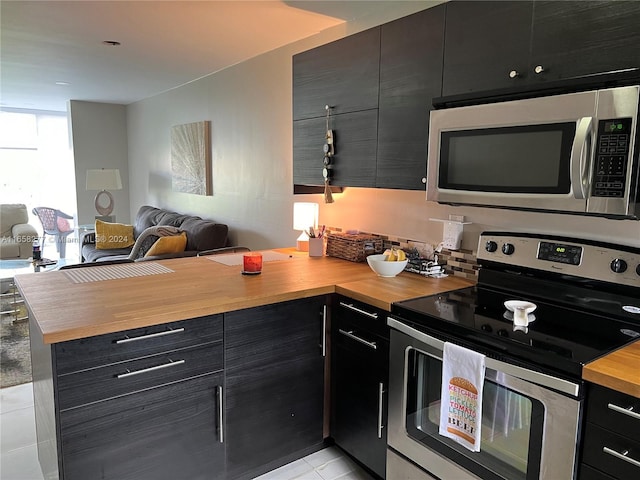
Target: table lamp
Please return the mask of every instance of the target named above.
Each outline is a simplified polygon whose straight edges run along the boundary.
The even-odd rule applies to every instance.
[[[88,169],[86,175],[86,190],[99,190],[95,197],[94,205],[99,215],[95,219],[111,222],[115,221],[115,216],[111,216],[114,206],[114,200],[112,194],[107,190],[118,190],[122,189],[122,184],[119,169]],[[107,197],[109,203],[103,207],[100,202],[102,197]]]
[[[294,202],[293,219],[293,229],[298,230],[302,232],[297,240],[297,250],[302,251],[309,251],[309,232],[310,228],[316,229],[318,222],[318,213],[319,207],[317,203],[303,202]]]

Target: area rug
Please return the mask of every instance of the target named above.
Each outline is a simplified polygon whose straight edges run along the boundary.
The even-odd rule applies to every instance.
[[[0,342],[0,388],[12,386],[30,382],[32,381],[31,372],[31,364],[29,340],[29,329],[28,320],[22,320],[14,322],[14,317],[11,315],[1,315]],[[5,309],[5,301],[1,305],[3,312]]]

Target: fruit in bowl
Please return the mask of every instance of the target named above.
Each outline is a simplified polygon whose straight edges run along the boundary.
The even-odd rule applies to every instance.
[[[377,274],[382,277],[395,277],[404,270],[408,262],[405,252],[399,249],[389,249],[382,254],[373,255],[367,256],[367,261],[371,269]]]

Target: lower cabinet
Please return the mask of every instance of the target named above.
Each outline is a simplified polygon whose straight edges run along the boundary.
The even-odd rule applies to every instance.
[[[252,478],[291,461],[321,447],[323,442],[324,353],[326,353],[326,339],[324,328],[326,317],[325,296],[264,306],[225,314],[225,437],[227,478]]]
[[[640,478],[640,412],[640,398],[635,397],[594,384],[587,384],[588,388],[586,400],[586,424],[583,433],[582,461],[579,478],[586,480],[599,479],[603,480],[616,479],[624,480],[634,478]]]
[[[222,373],[216,373],[85,406],[64,411],[60,415],[64,479],[163,480],[188,479],[193,480],[224,479],[224,445],[221,441],[220,414],[221,403],[220,395],[223,379]]]
[[[30,325],[39,462],[46,478],[69,480],[204,480],[252,478],[321,448],[324,443],[325,365],[327,349],[327,297],[321,296],[205,317],[47,345],[37,327]]]
[[[336,444],[380,477],[385,478],[387,441],[387,407],[389,336],[385,312],[344,297],[337,297],[332,314],[332,405],[331,434]]]

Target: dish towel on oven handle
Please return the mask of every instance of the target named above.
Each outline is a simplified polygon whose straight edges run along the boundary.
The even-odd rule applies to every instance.
[[[443,355],[441,405],[439,433],[454,440],[474,452],[480,451],[481,426],[482,414],[482,398],[485,370],[485,359],[484,355],[445,341]]]

